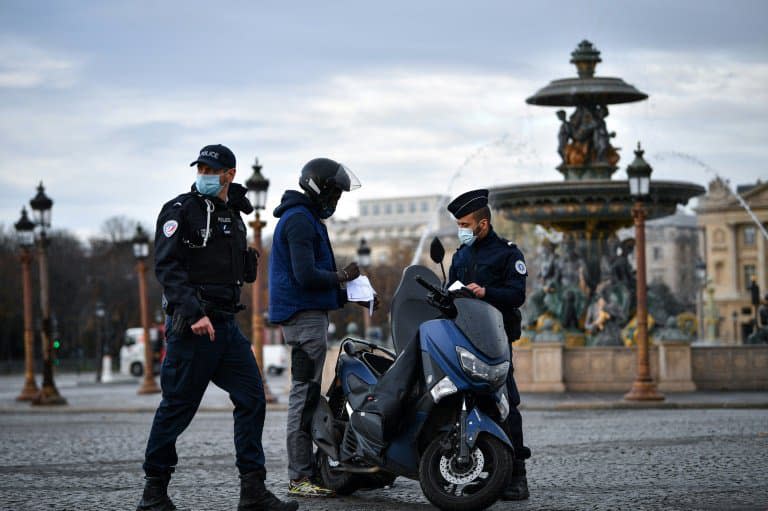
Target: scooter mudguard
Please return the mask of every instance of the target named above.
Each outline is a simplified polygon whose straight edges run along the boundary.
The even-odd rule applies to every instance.
[[[326,399],[321,397],[313,415],[311,426],[311,433],[314,443],[325,453],[334,460],[339,460],[338,446],[336,442],[332,412]]]
[[[514,449],[508,437],[501,427],[492,419],[475,407],[467,416],[467,421],[465,425],[467,436],[467,443],[470,449],[474,448],[478,437],[482,433],[487,433],[497,438],[507,445],[510,449]]]

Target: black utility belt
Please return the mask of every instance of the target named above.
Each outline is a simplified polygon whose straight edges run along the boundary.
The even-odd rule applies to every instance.
[[[205,315],[212,319],[229,319],[233,318],[235,314],[245,308],[242,304],[232,305],[234,304],[220,304],[203,300],[200,301]]]

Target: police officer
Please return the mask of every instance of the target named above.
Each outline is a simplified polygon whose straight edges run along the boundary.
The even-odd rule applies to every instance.
[[[337,269],[331,244],[323,221],[334,214],[341,193],[361,187],[359,181],[349,169],[333,160],[319,157],[308,162],[302,169],[299,184],[303,191],[287,190],[273,214],[279,219],[275,229],[270,257],[269,290],[269,314],[271,322],[280,324],[287,344],[292,346],[291,361],[291,385],[287,425],[287,442],[289,482],[289,494],[307,497],[330,497],[335,493],[315,482],[313,448],[310,428],[312,417],[320,397],[320,386],[327,347],[328,312],[342,307],[347,302],[342,285],[360,275],[358,265],[353,262],[343,269]]]
[[[488,206],[488,190],[481,189],[464,193],[452,201],[447,208],[456,219],[461,244],[453,257],[449,273],[449,285],[458,280],[479,299],[486,301],[501,311],[507,336],[510,343],[520,337],[521,316],[519,310],[525,300],[525,287],[527,271],[522,252],[514,244],[499,237],[492,228],[490,210]],[[503,495],[504,500],[523,500],[529,497],[524,460],[530,457],[530,450],[523,444],[522,418],[518,409],[520,397],[513,375],[513,368],[511,364],[507,380],[507,388],[510,404],[510,411],[505,426],[513,444],[515,457],[511,480]]]
[[[245,225],[239,213],[252,213],[253,208],[245,196],[246,188],[233,183],[236,173],[236,160],[232,152],[224,145],[210,145],[203,148],[191,166],[197,166],[197,179],[190,192],[180,195],[163,206],[157,221],[155,240],[155,263],[156,275],[164,290],[164,307],[167,314],[167,352],[161,368],[162,400],[156,412],[147,445],[144,466],[146,484],[137,511],[176,510],[167,493],[168,482],[177,462],[175,441],[192,420],[210,381],[228,392],[234,405],[234,435],[237,466],[242,480],[238,510],[256,510],[295,511],[298,507],[296,501],[282,502],[265,488],[265,460],[262,445],[262,433],[265,416],[265,400],[262,380],[248,340],[241,332],[235,320],[235,314],[244,307],[239,303],[240,289],[244,282],[254,282],[256,274],[257,254],[247,247]]]

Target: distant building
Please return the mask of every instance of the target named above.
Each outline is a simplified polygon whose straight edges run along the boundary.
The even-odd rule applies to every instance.
[[[686,309],[693,311],[696,307],[700,286],[696,279],[695,268],[697,262],[703,260],[699,244],[699,230],[696,216],[679,211],[673,215],[655,220],[646,223],[646,254],[647,276],[649,283],[662,282],[667,285],[673,294]]]
[[[435,234],[442,238],[448,257],[458,245],[455,223],[445,208],[447,197],[440,195],[427,195],[425,196],[381,198],[360,200],[358,206],[358,216],[343,220],[329,219],[326,223],[337,260],[352,260],[357,258],[357,252],[361,239],[365,239],[371,250],[372,264],[396,263],[415,251],[418,242],[425,230],[432,231],[422,249],[425,256],[429,254],[429,242]]]
[[[719,339],[742,343],[752,328],[753,311],[748,287],[754,277],[759,286],[761,295],[765,295],[768,290],[768,262],[766,255],[768,244],[759,227],[743,207],[726,182],[718,178],[709,183],[708,193],[702,197],[696,210],[701,228],[707,269],[707,277],[714,292],[714,298],[719,314]],[[764,228],[768,222],[768,183],[758,181],[755,185],[738,186],[737,190]]]

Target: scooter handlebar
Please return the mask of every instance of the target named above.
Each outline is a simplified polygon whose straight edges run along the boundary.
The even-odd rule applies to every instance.
[[[441,289],[439,289],[434,286],[419,275],[418,274],[415,278],[415,279],[420,285],[433,293],[440,294],[440,295],[444,294]]]

